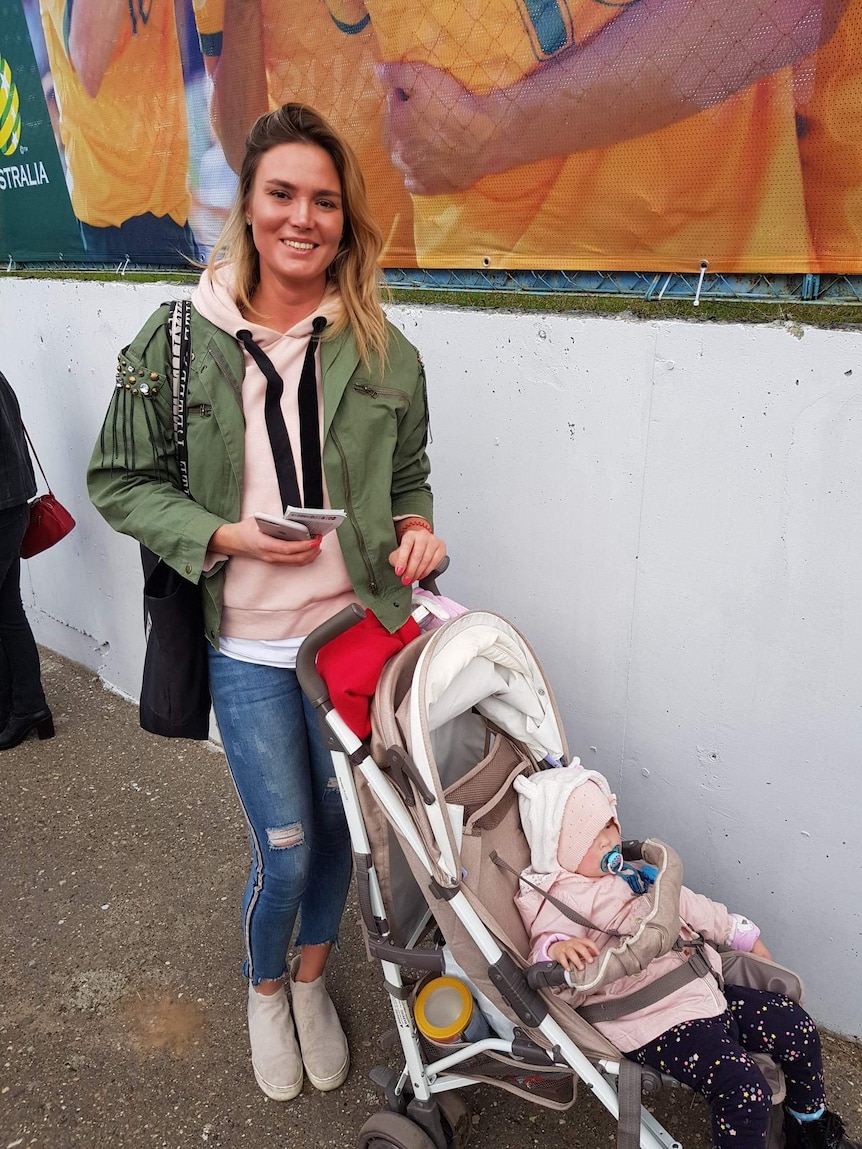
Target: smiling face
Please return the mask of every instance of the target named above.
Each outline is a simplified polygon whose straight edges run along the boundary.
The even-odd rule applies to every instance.
[[[345,224],[341,182],[332,159],[327,151],[315,144],[286,143],[270,148],[259,160],[246,206],[246,217],[250,221],[253,240],[259,256],[261,291],[265,296],[277,291],[306,296],[319,292],[322,297],[326,284],[326,272],[338,251]]]
[[[604,876],[601,866],[601,860],[610,850],[620,845],[620,831],[615,819],[611,818],[595,838],[580,863],[575,872],[589,878],[600,878]]]

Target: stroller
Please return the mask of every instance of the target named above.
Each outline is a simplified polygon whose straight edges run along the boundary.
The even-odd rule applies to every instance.
[[[373,698],[371,744],[359,740],[334,708],[315,663],[320,648],[365,616],[360,607],[350,607],[313,632],[301,647],[297,668],[301,686],[317,710],[326,743],[332,754],[351,835],[358,897],[368,958],[380,961],[403,1053],[403,1068],[378,1067],[370,1074],[388,1108],[368,1119],[358,1136],[357,1149],[461,1149],[470,1130],[469,1111],[457,1091],[483,1082],[558,1111],[575,1104],[578,1080],[594,1093],[618,1123],[617,1149],[682,1149],[641,1102],[641,1093],[661,1086],[662,1077],[627,1060],[593,1026],[557,998],[549,987],[571,976],[554,962],[528,968],[529,941],[514,902],[519,873],[530,860],[513,783],[516,776],[567,764],[567,746],[552,691],[529,644],[508,621],[490,612],[471,611],[421,635],[387,662]],[[464,980],[490,1026],[479,1040],[437,1041],[416,1027],[414,1001],[430,978],[446,973]],[[656,842],[648,860],[658,863],[659,876],[649,896],[659,932],[677,934],[680,870],[670,849]],[[801,998],[799,978],[772,963],[734,953],[732,979]],[[777,1064],[761,1064],[774,1093],[770,1149],[783,1145],[780,1116],[783,1084]],[[639,843],[628,843],[628,857],[646,856]]]

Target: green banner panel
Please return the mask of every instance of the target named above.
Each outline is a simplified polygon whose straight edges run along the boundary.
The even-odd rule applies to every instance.
[[[61,160],[59,155],[27,26],[19,0],[2,0],[0,27],[0,261],[80,261],[84,255],[80,231],[72,210]]]

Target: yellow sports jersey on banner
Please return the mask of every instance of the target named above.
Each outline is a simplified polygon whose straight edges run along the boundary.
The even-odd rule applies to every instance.
[[[851,0],[833,37],[812,56],[802,61],[795,69],[799,139],[806,202],[816,260],[815,271],[862,274],[862,0]]]
[[[446,69],[474,93],[482,95],[512,83],[533,69],[537,63],[588,39],[628,7],[626,1],[611,5],[594,0],[575,0],[559,4],[542,0],[488,0],[482,3],[465,3],[461,0],[436,0],[419,4],[411,0],[327,0],[338,25],[355,25],[370,16],[384,60],[427,62]]]
[[[273,110],[289,100],[307,103],[333,122],[354,150],[367,183],[371,209],[384,238],[383,261],[390,266],[416,266],[413,236],[412,202],[382,140],[383,93],[375,77],[376,48],[367,15],[361,13],[356,21],[340,19],[337,11],[331,15],[324,0],[286,4],[278,0],[261,0],[264,29],[264,48],[270,106]],[[222,31],[224,0],[195,0],[195,19],[203,42]]]
[[[181,226],[187,222],[190,200],[187,184],[188,140],[183,79],[172,0],[151,0],[147,6],[131,0],[107,69],[97,94],[92,98],[84,88],[69,59],[66,44],[69,0],[41,0],[42,19],[53,79],[61,114],[60,129],[65,151],[73,210],[79,219],[94,227],[120,226],[124,221],[149,212],[158,217],[169,216]]]
[[[418,262],[427,267],[570,268],[695,271],[705,259],[711,271],[742,272],[767,268],[776,272],[797,270],[811,259],[794,122],[791,69],[785,69],[714,108],[640,139],[524,166],[483,179],[466,191],[413,199]],[[505,87],[536,72],[546,60],[597,34],[626,7],[585,0],[550,5],[536,0],[488,0],[481,4],[436,0],[420,5],[403,0],[366,0],[384,62],[421,62],[444,69],[476,95]],[[339,0],[349,5],[354,22],[364,9],[356,0]]]
[[[509,256],[501,252],[501,266],[527,268],[536,253],[547,268],[555,256],[562,267],[696,272],[704,261],[710,272],[742,273],[768,267],[777,274],[809,267],[811,259],[789,73],[785,70],[737,94],[715,108],[647,136],[565,159],[539,213],[528,223]]]

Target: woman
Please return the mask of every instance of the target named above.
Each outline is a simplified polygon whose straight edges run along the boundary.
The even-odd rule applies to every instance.
[[[41,683],[39,655],[22,603],[20,592],[20,549],[30,518],[29,499],[36,495],[36,483],[16,397],[6,378],[0,372],[0,750],[8,750],[18,745],[34,730],[41,740],[54,735],[53,721]]]
[[[351,870],[349,839],[332,767],[292,668],[303,635],[358,597],[390,633],[406,622],[410,608],[410,584],[437,567],[446,549],[432,531],[424,373],[415,349],[386,320],[380,304],[378,258],[382,239],[368,211],[363,179],[352,152],[321,116],[303,105],[290,104],[257,120],[248,137],[237,199],[218,246],[192,297],[192,366],[188,400],[189,499],[182,494],[172,448],[170,354],[162,307],[121,356],[117,390],[89,468],[91,498],[110,524],[138,539],[186,577],[201,581],[214,707],[233,778],[249,825],[252,864],[242,908],[252,1064],[258,1084],[269,1097],[285,1101],[300,1093],[304,1071],[319,1090],[335,1089],[346,1079],[349,1057],[346,1040],[324,984],[324,966],[337,935]],[[292,477],[306,506],[344,506],[349,520],[323,540],[284,542],[259,531],[254,513],[281,514],[290,497]],[[286,972],[285,955],[299,914],[298,956]],[[283,982],[288,972],[293,1018]]]

